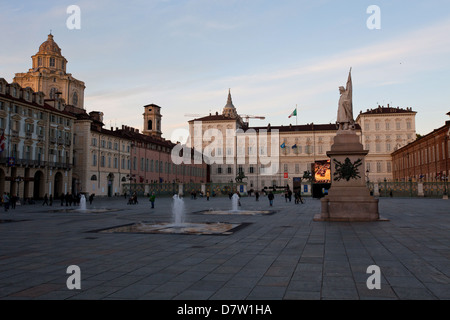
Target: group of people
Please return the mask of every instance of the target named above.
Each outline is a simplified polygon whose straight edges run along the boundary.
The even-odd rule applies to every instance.
[[[129,198],[127,204],[131,205],[138,204],[138,201],[137,194],[135,191]],[[127,195],[125,192],[125,197],[126,199]]]
[[[5,192],[4,193],[1,199],[1,203],[4,208],[5,212],[7,212],[11,206],[12,209],[15,209],[16,204],[19,198],[17,196],[13,195],[11,196],[9,193]]]
[[[72,206],[72,204],[76,206],[80,204],[81,197],[81,193],[76,194],[78,195],[73,195],[70,193],[61,193],[60,197],[55,197],[55,199],[59,198],[61,205],[62,206],[66,205],[67,206]],[[45,193],[44,198],[42,205],[43,206],[45,205],[52,206],[53,204],[54,199],[52,194],[49,196]],[[92,204],[95,194],[90,194],[89,197],[89,203]]]
[[[302,192],[298,191],[294,193],[295,204],[304,203],[302,198],[301,193]],[[287,190],[285,193],[285,202],[291,202],[293,193],[291,190]]]

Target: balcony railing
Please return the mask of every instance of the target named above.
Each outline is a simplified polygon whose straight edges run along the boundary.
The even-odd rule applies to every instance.
[[[48,167],[59,169],[69,170],[73,168],[73,165],[71,164],[66,163],[62,162],[46,161],[38,160],[34,160],[15,158],[14,161],[14,166],[27,167],[39,167],[43,168]],[[9,158],[7,157],[1,157],[0,160],[0,165],[9,165]]]

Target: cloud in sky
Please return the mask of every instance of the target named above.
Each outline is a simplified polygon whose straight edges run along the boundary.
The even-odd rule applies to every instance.
[[[368,90],[379,91],[378,96],[382,99],[383,86],[407,84],[412,82],[411,78],[420,77],[423,72],[449,68],[448,56],[450,49],[450,38],[445,36],[450,34],[450,21],[444,21],[423,29],[412,30],[407,34],[361,48],[351,49],[292,65],[270,70],[262,70],[253,74],[240,74],[229,77],[219,77],[211,81],[187,84],[183,86],[176,86],[163,90],[159,94],[167,100],[167,107],[192,109],[205,113],[220,111],[225,104],[227,88],[231,86],[233,95],[235,101],[247,96],[252,98],[235,104],[240,113],[258,112],[264,115],[270,115],[267,121],[279,120],[279,125],[286,121],[285,116],[297,101],[302,109],[314,111],[314,118],[310,116],[310,122],[326,122],[334,119],[318,119],[317,109],[333,113],[336,107],[338,96],[337,86],[345,84],[348,68],[352,65],[356,80],[355,87],[364,87]],[[180,115],[168,113],[164,122],[178,122]],[[116,104],[119,110],[124,103],[119,97],[115,97],[111,103]],[[360,106],[360,110],[375,106],[373,100],[370,105]],[[328,101],[314,100],[324,94]],[[125,96],[125,101],[135,95],[139,96],[139,92]],[[148,92],[146,88],[141,88],[141,93],[144,97]],[[356,90],[355,98],[365,101]],[[308,101],[307,106],[302,106],[302,100]],[[283,110],[273,113],[274,108]],[[278,113],[281,117],[273,118]],[[427,87],[423,82],[420,86]]]
[[[441,2],[434,0],[424,3],[412,0],[408,5],[379,0],[382,11],[382,30],[370,32],[365,26],[367,1],[350,1],[343,3],[332,1],[282,1],[240,0],[132,1],[124,3],[102,0],[77,2],[82,11],[82,29],[70,32],[65,26],[67,1],[22,2],[19,6],[7,3],[0,4],[0,28],[11,30],[2,40],[5,45],[0,50],[0,76],[11,82],[14,73],[27,71],[31,64],[30,56],[36,53],[51,28],[68,62],[68,71],[86,83],[86,107],[88,111],[98,110],[104,112],[106,124],[142,127],[142,107],[150,103],[162,106],[164,137],[169,138],[172,130],[187,125],[186,113],[205,114],[222,110],[230,87],[234,103],[240,113],[266,116],[266,120],[251,123],[257,125],[274,125],[289,124],[288,116],[295,105],[299,105],[299,123],[323,123],[335,121],[339,86],[345,84],[348,69],[353,66],[355,112],[389,103],[403,107],[412,107],[419,112],[416,119],[418,131],[425,134],[442,124],[450,96],[445,86],[449,83],[450,20]],[[15,21],[23,21],[13,29],[9,27]]]

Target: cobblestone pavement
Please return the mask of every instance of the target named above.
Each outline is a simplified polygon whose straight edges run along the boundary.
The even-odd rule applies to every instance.
[[[231,210],[231,201],[227,198],[211,198],[185,199],[186,222],[226,222],[244,224],[242,228],[228,235],[185,235],[163,234],[109,233],[91,232],[100,229],[141,222],[151,223],[172,221],[172,198],[157,198],[154,210],[150,208],[150,202],[143,197],[137,205],[127,205],[125,198],[97,199],[87,209],[98,209],[94,212],[71,211],[55,202],[51,208],[40,204],[19,206],[6,212],[0,207],[0,299],[125,299],[194,300],[373,299],[450,299],[450,201],[439,199],[396,198],[392,199],[380,198],[380,214],[389,221],[365,223],[331,222],[313,222],[313,216],[320,212],[320,201],[308,197],[305,204],[286,203],[284,198],[277,197],[271,209],[266,196],[257,201],[253,197],[241,199],[243,210],[278,210],[273,215],[198,215],[199,210]],[[79,265],[81,289],[69,290],[66,283],[71,274],[66,271],[70,265]],[[379,266],[381,274],[380,289],[368,290],[367,281],[373,275],[366,270],[371,265]]]

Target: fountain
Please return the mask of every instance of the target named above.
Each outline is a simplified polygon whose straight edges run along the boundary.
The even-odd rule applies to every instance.
[[[174,195],[173,198],[173,202],[172,211],[173,215],[174,225],[179,227],[183,226],[185,218],[185,213],[184,202],[182,198],[178,195]]]
[[[236,192],[231,198],[231,210],[215,210],[211,209],[197,212],[195,212],[199,214],[218,215],[269,215],[274,213],[277,211],[271,210],[245,210],[239,209],[240,203],[240,197]]]
[[[232,197],[232,212],[239,212],[238,205],[239,207],[239,196],[236,192]]]
[[[86,205],[86,199],[84,194],[82,194],[80,200],[80,206],[79,211],[85,211],[87,210]]]
[[[93,208],[87,209],[86,200],[85,194],[81,194],[80,199],[79,207],[74,209],[71,207],[67,208],[67,207],[60,209],[51,210],[47,210],[46,212],[59,213],[59,212],[68,213],[103,213],[117,211],[121,211],[121,209],[96,208],[95,207]]]
[[[183,198],[177,195],[173,195],[172,214],[172,222],[168,223],[154,223],[142,222],[125,225],[94,231],[92,232],[113,233],[147,233],[170,234],[208,235],[228,235],[232,234],[240,228],[241,228],[249,224],[247,223],[225,223],[221,222],[215,223],[208,222],[194,223],[189,223],[185,222],[186,213]],[[238,204],[236,202],[236,209]]]

